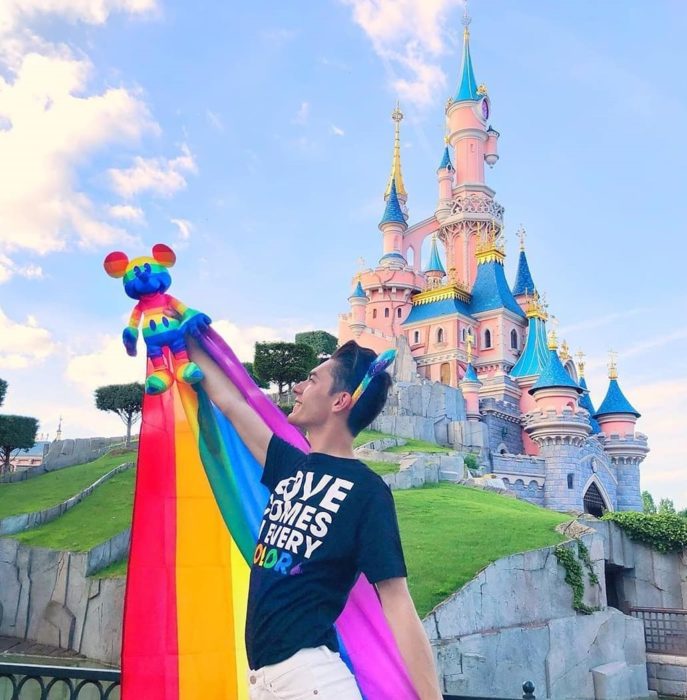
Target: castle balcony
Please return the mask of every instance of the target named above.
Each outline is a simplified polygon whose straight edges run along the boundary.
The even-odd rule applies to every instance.
[[[448,209],[444,209],[441,219],[442,226],[465,221],[475,221],[494,222],[498,225],[502,226],[505,208],[487,193],[463,191],[457,194],[452,201],[448,203]]]

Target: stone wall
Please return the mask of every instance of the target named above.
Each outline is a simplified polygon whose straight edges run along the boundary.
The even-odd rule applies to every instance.
[[[538,698],[566,699],[648,698],[648,692],[643,627],[642,622],[606,606],[604,579],[604,541],[597,533],[583,536],[600,584],[586,587],[585,602],[600,609],[591,615],[579,615],[572,608],[572,591],[564,581],[565,573],[553,554],[553,547],[505,557],[491,564],[459,591],[435,608],[423,622],[433,647],[445,693],[495,697],[516,697],[522,679],[533,680]]]
[[[480,410],[482,414],[482,419],[488,429],[489,435],[489,445],[493,451],[498,452],[500,446],[505,446],[506,452],[513,454],[519,454],[524,452],[520,419],[520,409],[518,405],[503,401],[497,401],[492,398],[480,400]]]
[[[97,580],[86,577],[88,555],[26,547],[11,539],[0,539],[0,634],[34,641],[76,651],[90,658],[113,664],[119,664],[121,641],[121,627],[125,582],[123,578]]]
[[[51,443],[43,464],[47,471],[92,461],[103,455],[114,445],[123,445],[126,437],[111,437],[104,438],[66,439]]]

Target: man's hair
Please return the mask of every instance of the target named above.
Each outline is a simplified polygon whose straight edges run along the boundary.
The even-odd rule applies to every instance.
[[[352,340],[339,347],[331,357],[335,364],[331,371],[333,379],[330,393],[334,393],[344,391],[352,394],[361,382],[377,355],[373,350],[359,345]],[[350,431],[354,437],[375,419],[384,407],[392,381],[390,376],[387,372],[383,372],[373,378],[368,386],[354,405],[348,416],[347,423]]]

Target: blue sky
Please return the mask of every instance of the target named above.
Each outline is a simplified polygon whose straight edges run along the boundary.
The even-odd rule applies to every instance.
[[[39,416],[42,430],[53,435],[61,414],[66,436],[118,433],[118,420],[93,410],[92,391],[97,385],[140,378],[142,363],[126,358],[118,338],[131,305],[118,283],[102,272],[102,257],[115,248],[136,256],[158,241],[172,244],[179,254],[171,291],[188,304],[207,311],[246,360],[255,340],[285,338],[307,328],[336,329],[360,256],[373,265],[381,254],[380,219],[393,139],[391,112],[397,97],[403,110],[402,156],[411,222],[430,216],[437,197],[435,173],[443,146],[443,106],[455,89],[460,60],[462,3],[458,0],[337,0],[248,3],[205,2],[201,5],[172,0],[53,0],[49,13],[39,0],[6,0],[0,12],[0,375],[11,382],[5,410]],[[572,349],[587,352],[587,377],[597,406],[605,393],[607,349],[617,349],[621,386],[643,416],[637,428],[648,434],[652,451],[642,468],[643,487],[687,507],[684,451],[687,419],[686,296],[682,283],[685,254],[685,159],[687,7],[680,1],[614,3],[474,0],[470,5],[472,54],[477,80],[488,85],[501,158],[488,177],[506,211],[509,279],[513,279],[519,223],[525,224],[530,267]]]

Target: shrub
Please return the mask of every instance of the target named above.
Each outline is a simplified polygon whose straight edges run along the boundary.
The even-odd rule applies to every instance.
[[[687,520],[674,513],[648,514],[629,511],[625,512],[607,512],[601,519],[616,522],[628,535],[633,540],[645,544],[662,553],[678,552],[687,547]]]

